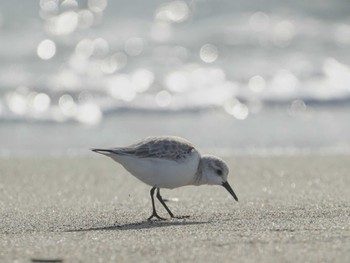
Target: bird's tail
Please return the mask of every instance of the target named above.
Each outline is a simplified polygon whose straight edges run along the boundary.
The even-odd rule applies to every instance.
[[[113,150],[107,149],[96,149],[95,148],[91,149],[91,150],[97,153],[99,153],[105,155],[109,155],[113,153]]]

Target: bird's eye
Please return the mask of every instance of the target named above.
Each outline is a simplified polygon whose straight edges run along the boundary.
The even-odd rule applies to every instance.
[[[218,169],[219,170],[216,170],[217,175],[221,176],[222,174],[222,170]]]

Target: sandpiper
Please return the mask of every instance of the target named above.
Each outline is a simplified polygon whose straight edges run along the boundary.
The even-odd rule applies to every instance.
[[[120,147],[105,149],[90,149],[93,151],[107,156],[119,163],[128,171],[138,179],[152,187],[150,191],[153,213],[148,219],[149,221],[154,217],[161,220],[166,220],[157,214],[154,202],[154,194],[157,190],[156,196],[161,203],[172,218],[182,218],[180,217],[175,217],[166,204],[160,194],[160,188],[166,188],[171,189],[188,185],[201,185],[205,184],[212,185],[220,185],[226,188],[237,202],[238,199],[227,180],[229,169],[225,162],[221,159],[215,156],[209,155],[201,155],[192,144],[183,138],[172,136],[157,136],[155,137],[149,137],[139,142],[126,147]]]

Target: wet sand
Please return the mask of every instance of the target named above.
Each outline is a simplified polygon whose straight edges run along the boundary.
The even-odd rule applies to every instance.
[[[293,156],[240,156],[226,157],[231,170],[229,180],[240,200],[238,204],[221,186],[185,187],[173,190],[162,190],[163,197],[169,199],[168,205],[175,215],[191,215],[186,219],[170,219],[166,221],[146,222],[151,212],[149,193],[150,188],[131,176],[120,166],[106,158],[96,157],[0,159],[0,262],[27,262],[45,260],[54,260],[64,262],[342,262],[349,262],[350,254],[350,155],[297,155]],[[166,211],[158,204],[158,212],[168,218]]]

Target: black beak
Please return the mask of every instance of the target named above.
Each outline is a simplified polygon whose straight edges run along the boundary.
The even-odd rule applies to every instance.
[[[231,187],[227,181],[221,184],[223,185],[221,186],[225,187],[228,192],[232,195],[234,199],[238,202],[238,199],[236,195]]]

